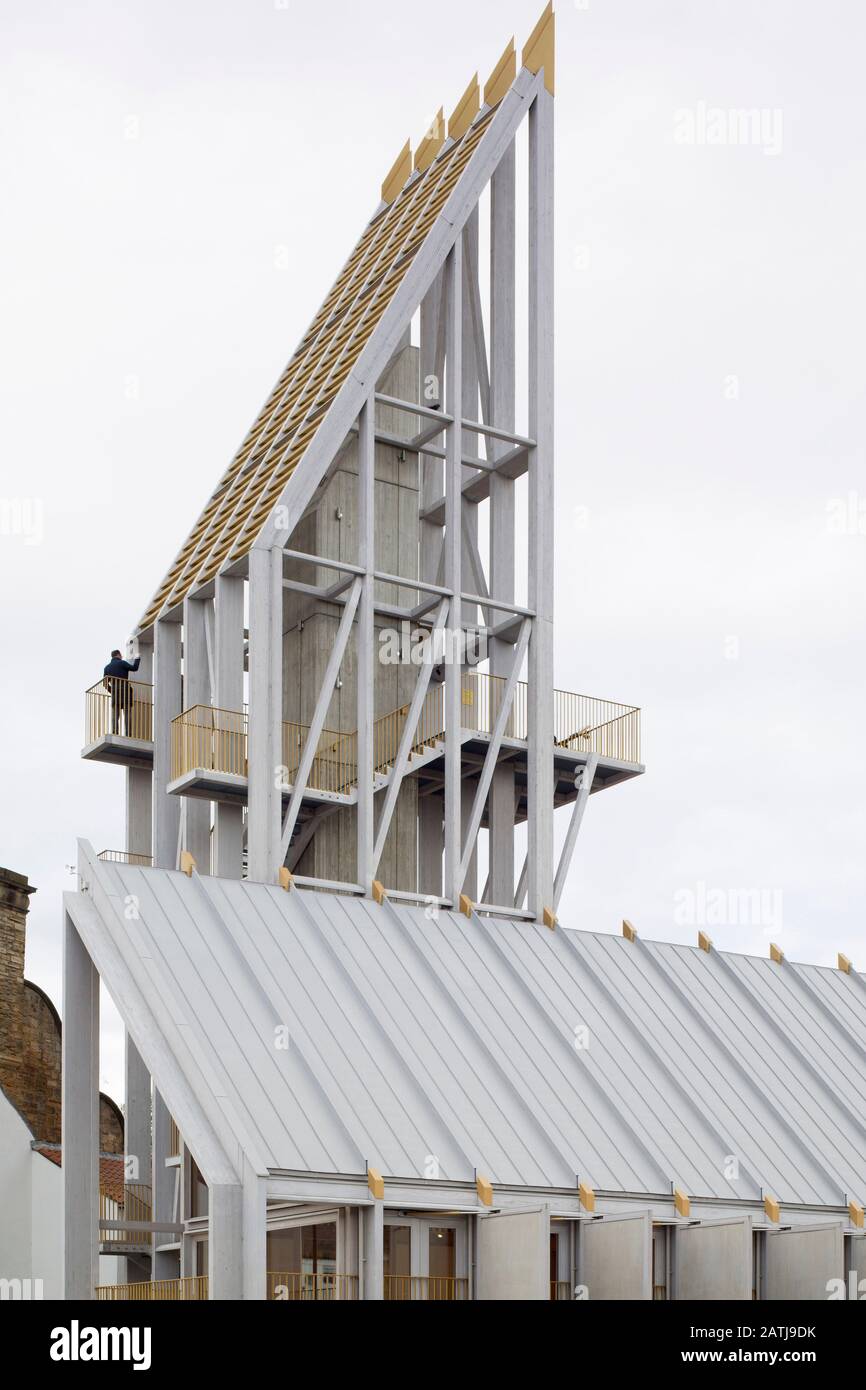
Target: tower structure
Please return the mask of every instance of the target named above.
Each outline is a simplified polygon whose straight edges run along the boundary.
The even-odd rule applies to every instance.
[[[201,872],[274,883],[287,873],[304,885],[339,885],[361,896],[383,891],[451,907],[469,901],[480,911],[554,921],[588,794],[641,773],[638,710],[556,690],[553,649],[554,541],[554,14],[549,4],[519,57],[512,40],[482,88],[476,74],[446,120],[443,108],[414,151],[407,142],[383,183],[381,200],[330,292],[142,617],[137,634],[145,676],[136,690],[142,713],[116,736],[111,695],[99,686],[90,694],[92,733],[84,755],[128,764],[128,852],[173,869],[188,852]],[[572,806],[562,855],[554,861],[554,812]],[[527,263],[515,263],[519,220],[526,226]],[[515,829],[523,824],[526,844],[516,856]],[[152,739],[133,744],[152,719]]]

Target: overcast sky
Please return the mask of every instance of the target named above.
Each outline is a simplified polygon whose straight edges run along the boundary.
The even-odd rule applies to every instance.
[[[557,685],[643,707],[646,777],[592,799],[561,915],[564,925],[614,932],[626,916],[648,937],[693,942],[703,921],[718,946],[765,955],[773,939],[794,958],[831,965],[840,949],[866,969],[864,829],[866,494],[863,415],[864,231],[863,7],[854,0],[559,0],[557,65]],[[94,0],[76,4],[3,0],[0,51],[3,450],[0,466],[0,633],[3,655],[1,861],[38,886],[29,921],[27,973],[60,1004],[60,903],[79,834],[99,849],[123,845],[123,772],[81,762],[85,691],[130,632],[374,208],[380,183],[408,134],[416,143],[441,103],[450,111],[476,67],[484,80],[513,31],[521,44],[536,21],[542,0],[373,0],[312,5],[293,0]],[[106,1014],[102,1081],[119,1098],[120,1027]]]

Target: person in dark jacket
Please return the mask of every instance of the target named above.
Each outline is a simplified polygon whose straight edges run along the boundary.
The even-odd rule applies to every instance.
[[[111,659],[104,669],[103,685],[110,692],[112,705],[112,733],[116,735],[120,733],[121,717],[123,718],[126,736],[131,737],[130,728],[133,699],[133,692],[129,683],[129,675],[138,671],[140,664],[140,656],[132,662],[125,660],[118,649],[111,652]]]

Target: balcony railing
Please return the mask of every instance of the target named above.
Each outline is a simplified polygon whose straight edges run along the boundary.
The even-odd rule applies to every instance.
[[[285,1273],[269,1271],[267,1275],[267,1299],[273,1301],[357,1301],[359,1294],[359,1276],[336,1273]]]
[[[571,1301],[573,1297],[572,1287],[569,1281],[556,1280],[551,1282],[550,1289],[550,1295],[551,1301]]]
[[[325,730],[320,737],[307,785],[316,791],[348,795],[358,783],[357,733],[341,734]],[[287,780],[291,786],[294,782],[309,733],[308,726],[292,723],[282,723],[282,742],[283,764],[287,771]]]
[[[153,686],[126,679],[105,676],[86,693],[86,744],[91,745],[108,736],[121,736],[131,740],[146,742],[153,742]]]
[[[149,1223],[152,1219],[152,1191],[150,1185],[131,1183],[124,1186],[124,1203],[120,1204],[104,1191],[99,1193],[100,1241],[103,1245],[116,1244],[127,1246],[150,1246],[151,1236],[149,1231],[114,1229],[103,1229],[102,1223],[128,1221]]]
[[[198,769],[242,777],[247,776],[247,753],[248,717],[246,712],[231,711],[200,705],[188,709],[172,721],[172,780]]]
[[[469,1282],[467,1278],[432,1276],[386,1275],[384,1279],[384,1297],[386,1301],[467,1301],[469,1294]]]
[[[554,691],[554,747],[573,753],[597,752],[600,756],[636,764],[640,762],[640,709],[561,691]],[[179,715],[172,723],[172,781],[196,770],[246,777],[247,771],[248,714],[196,706]],[[348,795],[357,785],[357,732],[342,733],[326,730],[321,734],[307,785],[313,791]],[[502,704],[507,684],[506,679],[472,671],[462,677],[461,728],[471,733],[492,735]],[[374,722],[374,772],[381,777],[394,765],[410,708],[408,704]],[[411,751],[415,756],[435,747],[445,738],[445,701],[443,684],[433,685],[423,704]],[[282,727],[282,755],[290,786],[294,782],[309,732],[308,725],[285,722]],[[529,731],[528,685],[519,681],[505,730],[505,737],[526,742]]]
[[[181,1153],[181,1137],[176,1123],[173,1117],[170,1117],[168,1147],[168,1157],[178,1157]]]
[[[95,1290],[97,1301],[208,1301],[208,1279],[206,1275],[180,1279],[124,1284],[97,1286]]]
[[[152,867],[153,863],[152,856],[124,851],[104,850],[97,856],[100,861],[109,863],[124,864],[143,867]]]

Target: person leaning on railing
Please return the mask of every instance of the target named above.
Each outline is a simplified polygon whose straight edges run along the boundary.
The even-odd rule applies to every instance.
[[[129,681],[129,675],[138,671],[140,664],[140,657],[136,657],[133,662],[124,659],[119,650],[112,650],[111,659],[104,669],[103,684],[111,694],[112,708],[112,733],[116,735],[120,732],[121,714],[123,716],[128,737],[133,694]]]

